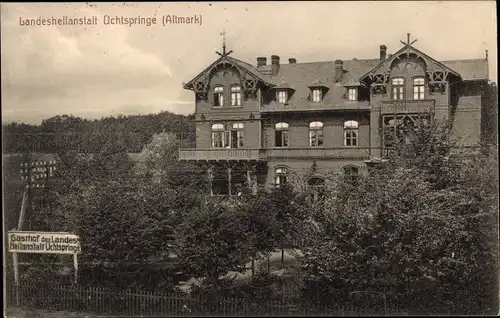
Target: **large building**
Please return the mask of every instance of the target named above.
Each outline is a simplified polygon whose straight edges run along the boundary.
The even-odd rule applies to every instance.
[[[195,93],[196,148],[180,150],[179,159],[185,161],[195,161],[206,166],[212,185],[212,194],[236,194],[242,186],[271,185],[286,182],[290,175],[313,170],[311,182],[320,183],[328,173],[361,173],[366,167],[366,161],[382,158],[396,138],[404,138],[404,125],[419,125],[422,114],[431,115],[435,119],[451,119],[454,134],[463,138],[467,145],[477,145],[481,140],[482,86],[488,83],[488,57],[477,59],[438,61],[415,48],[409,36],[397,52],[388,55],[386,45],[381,45],[378,58],[364,60],[358,59],[300,63],[292,57],[285,64],[277,55],[272,55],[269,64],[266,57],[257,57],[256,66],[232,57],[224,47],[220,57],[183,87]]]

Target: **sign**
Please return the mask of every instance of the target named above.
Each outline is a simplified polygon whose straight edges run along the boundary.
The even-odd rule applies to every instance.
[[[24,231],[8,231],[8,248],[9,252],[18,253],[28,253],[75,254],[80,252],[81,250],[80,244],[78,236],[70,233],[60,232],[46,232]]]

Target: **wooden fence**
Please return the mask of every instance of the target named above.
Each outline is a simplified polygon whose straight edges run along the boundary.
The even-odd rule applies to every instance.
[[[298,300],[286,299],[264,299],[240,298],[220,296],[204,296],[192,297],[185,293],[177,292],[158,292],[139,290],[116,291],[99,288],[71,286],[44,287],[25,285],[13,286],[8,294],[8,307],[18,307],[33,310],[43,310],[92,313],[97,315],[128,316],[230,316],[328,316],[345,316],[344,310],[333,305],[314,306],[302,304]]]

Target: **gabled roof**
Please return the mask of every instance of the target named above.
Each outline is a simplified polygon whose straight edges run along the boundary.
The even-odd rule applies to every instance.
[[[382,61],[359,78],[360,82],[365,78],[371,73],[375,71],[385,65],[389,65],[402,54],[406,51],[407,52],[415,53],[426,58],[426,59],[435,63],[440,66],[444,69],[460,78],[460,74],[438,61],[437,61],[426,54],[418,50],[410,45],[408,44],[404,46],[390,57]]]
[[[240,71],[246,72],[266,84],[271,86],[275,85],[274,81],[267,75],[262,74],[259,70],[250,64],[229,56],[225,55],[226,56],[222,56],[201,72],[186,84],[183,85],[183,88],[188,89],[192,89],[194,82],[206,73],[211,71],[214,66],[220,63],[224,62],[228,62],[234,66]]]
[[[288,83],[284,82],[274,87],[276,89],[294,90],[296,90]]]
[[[314,88],[317,87],[329,88],[330,87],[321,81],[317,79],[315,81],[308,85],[308,87]]]
[[[345,93],[345,89],[342,85],[349,83],[351,78],[357,79],[365,72],[379,63],[380,59],[360,60],[351,60],[343,61],[343,68],[342,83],[335,83],[335,64],[334,59],[331,61],[305,63],[283,64],[280,65],[278,76],[272,76],[270,77],[278,83],[283,79],[295,89],[294,95],[289,98],[288,104],[290,108],[298,107],[303,108],[304,105],[310,103],[310,84],[319,81],[328,87],[328,91],[323,97],[322,104],[337,104],[344,103],[343,96]],[[264,72],[271,68],[270,64],[258,69]]]

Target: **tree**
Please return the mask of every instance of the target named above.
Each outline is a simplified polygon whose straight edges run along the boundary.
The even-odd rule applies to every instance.
[[[495,233],[497,217],[496,203],[497,181],[495,166],[496,158],[469,154],[454,148],[443,125],[431,126],[414,132],[412,142],[407,145],[398,145],[387,164],[373,171],[354,188],[347,192],[337,190],[331,193],[322,208],[320,228],[311,244],[305,251],[305,257],[301,260],[303,273],[311,278],[315,285],[334,286],[345,291],[364,290],[383,291],[409,306],[415,312],[445,310],[454,304],[456,312],[467,309],[477,313],[488,305],[475,300],[475,294],[489,297],[491,306],[494,288],[485,291],[477,282],[487,280],[492,281],[492,273],[496,267],[496,249],[498,245]]]
[[[222,286],[227,274],[231,271],[242,272],[254,254],[253,238],[249,222],[244,210],[239,208],[239,202],[227,203],[218,198],[208,199],[198,207],[195,207],[180,226],[177,235],[177,254],[180,258],[185,273],[192,277],[204,279],[207,286],[216,290]]]

